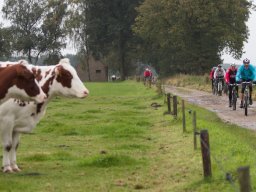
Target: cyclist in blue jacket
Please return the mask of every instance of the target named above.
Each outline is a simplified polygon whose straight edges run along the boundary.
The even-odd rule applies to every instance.
[[[255,67],[251,64],[250,65],[250,60],[246,58],[246,59],[243,60],[243,65],[239,67],[236,76],[236,81],[240,83],[245,82],[251,82],[256,80],[256,71]],[[245,84],[242,84],[241,93],[241,101],[240,108],[243,108],[243,103],[245,87]],[[251,99],[252,91],[252,85],[249,86],[250,92],[249,98],[250,102],[250,105],[252,105],[252,97]]]

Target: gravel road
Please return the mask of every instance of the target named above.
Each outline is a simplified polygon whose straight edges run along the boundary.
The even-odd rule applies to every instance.
[[[248,116],[244,116],[244,109],[239,108],[240,103],[240,99],[238,99],[237,105],[237,109],[235,110],[231,110],[233,109],[228,107],[228,96],[225,95],[221,96],[212,95],[211,93],[181,87],[177,87],[166,85],[164,87],[166,93],[171,93],[172,95],[176,95],[180,97],[189,102],[205,108],[216,113],[223,121],[229,123],[236,124],[244,128],[255,130],[256,130],[256,101],[254,101],[253,105],[250,106],[248,110]]]

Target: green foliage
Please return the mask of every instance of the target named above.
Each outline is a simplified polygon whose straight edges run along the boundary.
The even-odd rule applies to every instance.
[[[131,62],[134,58],[130,55],[135,53],[135,38],[132,32],[131,27],[136,16],[135,8],[142,0],[114,0],[110,1],[102,0],[84,0],[82,1],[77,1],[77,9],[73,13],[71,18],[68,22],[71,34],[75,34],[74,38],[78,41],[78,46],[80,49],[82,54],[93,54],[95,58],[103,60],[109,63],[109,67],[115,70],[119,70],[121,74],[121,78],[124,79],[132,69]]]
[[[147,0],[137,9],[139,14],[134,25],[134,31],[146,41],[141,50],[146,50],[146,57],[149,50],[155,54],[151,56],[156,66],[162,69],[161,73],[170,72],[174,73],[181,72],[200,74],[204,73],[214,64],[221,62],[221,54],[224,48],[236,58],[240,58],[243,50],[243,43],[248,39],[248,30],[246,26],[246,22],[249,16],[249,9],[251,6],[251,2],[247,0],[232,1],[228,0],[218,0],[214,1],[210,0],[187,0],[181,1],[177,0],[171,1],[165,0],[161,1],[153,0]]]
[[[67,6],[66,2],[62,0],[53,1],[51,0],[34,0],[30,1],[20,0],[6,0],[2,10],[6,19],[8,19],[12,24],[11,28],[13,35],[13,39],[11,39],[12,44],[12,52],[16,51],[17,52],[27,56],[29,61],[32,62],[32,57],[36,58],[35,59],[35,63],[37,62],[38,58],[42,53],[47,54],[51,57],[54,55],[60,56],[60,49],[64,47],[66,38],[65,35],[65,31],[63,27],[63,21],[66,14]],[[51,59],[49,64],[57,64],[55,60]]]
[[[0,28],[0,57],[9,57],[11,54],[12,45],[11,42],[13,38],[12,30],[9,28]]]

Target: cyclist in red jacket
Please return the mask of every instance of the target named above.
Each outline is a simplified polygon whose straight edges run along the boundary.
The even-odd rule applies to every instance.
[[[144,80],[151,80],[152,74],[151,70],[148,68],[146,68],[144,72]]]
[[[231,65],[228,69],[225,75],[225,80],[228,86],[229,94],[229,107],[231,107],[232,101],[231,103],[232,99],[232,86],[229,85],[231,84],[235,84],[236,82],[236,77],[237,69],[235,64],[231,64]],[[236,84],[236,90],[238,94],[238,87]]]

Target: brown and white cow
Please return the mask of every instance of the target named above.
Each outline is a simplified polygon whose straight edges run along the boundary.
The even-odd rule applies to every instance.
[[[79,78],[74,68],[70,64],[68,59],[62,59],[58,65],[52,66],[34,66],[33,70],[40,85],[47,96],[47,98],[45,102],[41,104],[36,104],[32,102],[24,102],[19,100],[11,99],[7,101],[0,106],[0,128],[3,146],[3,172],[16,172],[20,171],[20,170],[16,163],[16,149],[17,151],[20,135],[22,133],[27,133],[31,132],[33,128],[35,128],[37,124],[43,117],[46,111],[47,105],[53,97],[58,95],[70,97],[83,98],[87,97],[89,93],[88,89],[84,85]]]
[[[10,98],[17,98],[25,100],[33,100],[40,103],[43,102],[46,97],[42,90],[35,79],[35,77],[31,69],[28,64],[24,61],[20,61],[15,65],[9,65],[11,66],[3,65],[3,67],[0,63],[0,103],[4,102]]]

